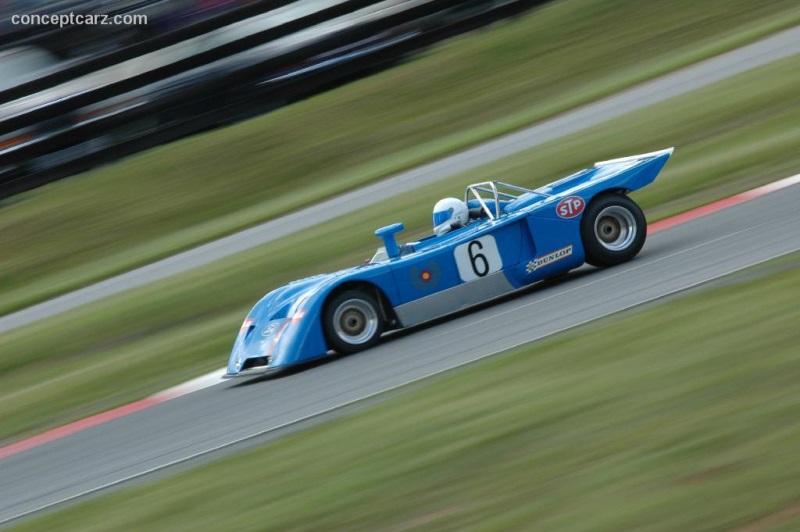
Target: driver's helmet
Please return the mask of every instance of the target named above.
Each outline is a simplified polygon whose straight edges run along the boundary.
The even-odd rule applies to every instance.
[[[433,226],[434,233],[438,236],[445,234],[455,227],[460,227],[466,225],[469,219],[469,213],[467,205],[461,200],[454,198],[445,198],[438,201],[435,205],[433,211]]]

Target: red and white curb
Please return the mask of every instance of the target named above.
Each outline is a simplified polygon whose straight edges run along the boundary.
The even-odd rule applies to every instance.
[[[778,181],[749,190],[721,200],[716,201],[653,223],[648,225],[648,234],[652,234],[722,210],[751,200],[788,187],[796,184],[800,184],[800,173]]]
[[[5,446],[0,448],[0,459],[11,456],[95,426],[215,385],[221,383],[226,368],[222,368],[145,398],[62,426]],[[648,225],[648,234],[653,234],[774,192],[800,183],[800,173],[780,180],[673,216]]]
[[[0,448],[0,459],[13,455],[107,422],[182,396],[220,383],[226,368],[222,368],[145,398],[56,428]]]

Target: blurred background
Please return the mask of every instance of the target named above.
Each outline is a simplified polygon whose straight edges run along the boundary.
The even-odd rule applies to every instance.
[[[533,189],[601,160],[676,146],[675,154],[653,185],[633,194],[651,222],[800,173],[800,53],[778,53],[799,43],[800,9],[797,0],[554,0],[546,1],[358,0],[236,0],[0,1],[0,320],[77,290],[236,233],[244,243],[258,225],[416,167],[530,126],[553,125],[584,114],[586,107],[644,85],[651,87],[649,103],[598,122],[574,119],[572,133],[544,126],[539,145],[475,166],[366,207],[352,204],[337,218],[159,280],[4,330],[0,321],[0,447],[143,398],[223,367],[244,315],[263,294],[292,280],[361,263],[380,245],[373,230],[402,220],[406,242],[430,233],[434,201],[462,193],[467,183],[497,179]],[[396,400],[242,456],[137,495],[68,510],[74,522],[59,513],[30,530],[96,529],[241,529],[364,528],[452,528],[521,529],[535,521],[557,530],[728,530],[785,511],[795,517],[780,530],[796,530],[800,490],[798,374],[800,256],[795,253],[720,281],[571,331],[399,394]],[[274,381],[239,387],[228,382],[204,393],[216,416],[201,410],[197,430],[226,431],[223,397],[260,407],[276,399]],[[120,15],[122,24],[21,24],[15,15]],[[689,67],[698,75],[693,82],[659,93],[660,83]],[[0,461],[0,487],[19,494],[17,478],[6,467],[22,453]],[[349,381],[336,357],[307,371],[311,378],[337,371]],[[775,38],[784,43],[760,54],[746,48]],[[661,252],[677,253],[698,242],[699,233]],[[528,304],[532,324],[547,312]],[[91,470],[102,448],[81,464]],[[708,62],[730,54],[709,73]],[[157,445],[144,436],[133,446]],[[446,335],[448,322],[430,328]]]
[[[512,1],[485,0],[455,1],[390,0],[386,1],[131,0],[5,1],[0,6],[0,199],[171,140],[263,113],[381,69],[439,40],[523,11],[544,0]],[[41,24],[42,15],[72,16],[73,24]],[[105,15],[100,24],[79,23],[85,15]]]

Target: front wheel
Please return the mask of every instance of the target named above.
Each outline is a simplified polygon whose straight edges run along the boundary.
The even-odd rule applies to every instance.
[[[323,325],[326,337],[331,348],[342,354],[352,353],[364,350],[377,344],[384,327],[379,305],[375,297],[366,292],[358,290],[347,290],[334,297],[329,303],[326,308]]]
[[[646,222],[643,212],[635,202],[625,195],[613,194],[599,197],[590,203],[583,216],[581,223],[581,234],[586,256],[586,262],[594,266],[605,267],[616,265],[630,260],[638,254],[644,244],[646,236]]]

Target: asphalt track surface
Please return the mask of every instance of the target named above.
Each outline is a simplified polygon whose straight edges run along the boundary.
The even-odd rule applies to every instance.
[[[733,272],[800,249],[800,183],[685,223],[664,229],[650,236],[641,254],[631,263],[608,269],[581,268],[560,283],[528,289],[502,301],[402,334],[394,334],[373,350],[346,357],[331,357],[323,362],[278,379],[231,380],[149,408],[0,460],[0,524],[119,486],[186,468],[283,435],[287,432],[345,412],[364,400],[419,380],[602,317],[679,292]]]
[[[5,316],[0,318],[0,333],[10,330],[149,283],[175,275],[322,223],[362,207],[374,204],[404,192],[563,137],[639,109],[700,88],[754,68],[800,53],[800,27],[794,27],[752,44],[682,69],[516,132],[326,201],[204,245]]]

